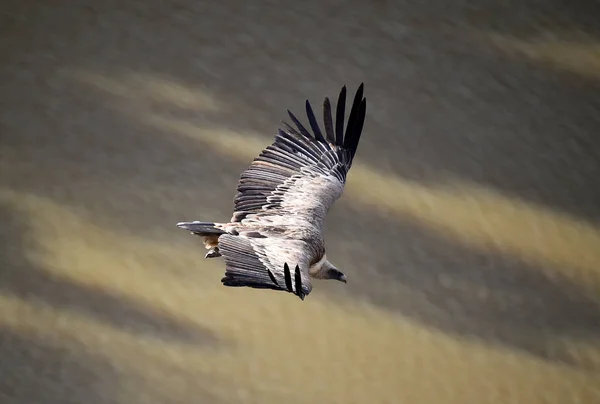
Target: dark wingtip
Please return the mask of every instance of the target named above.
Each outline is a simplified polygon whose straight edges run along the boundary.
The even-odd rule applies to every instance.
[[[275,285],[279,287],[279,285],[274,276],[270,270],[270,269],[267,268],[267,271],[269,276],[271,280]]]
[[[334,131],[332,114],[330,101],[328,97],[325,97],[323,104],[323,115],[325,130],[325,134],[328,142],[332,144],[336,143],[335,139],[335,135]]]
[[[284,263],[284,271],[285,283],[288,290],[288,291],[293,292],[292,284],[291,275],[289,267],[287,263]]]
[[[298,265],[296,265],[295,272],[295,283],[296,293],[298,297],[302,300],[304,300],[305,295],[302,286],[301,274],[300,269]]]
[[[317,141],[325,143],[325,138],[324,138],[315,116],[309,100],[307,99],[305,103],[305,107],[308,119],[309,119],[309,123],[312,129],[314,134]]]
[[[346,85],[344,85],[340,91],[336,108],[336,115],[335,138],[335,144],[340,147],[343,147],[344,139],[344,128],[345,114],[346,92]]]
[[[293,121],[301,135],[302,135],[308,138],[313,138],[313,137],[302,124],[292,112],[288,109],[287,108],[287,112],[291,120]]]
[[[352,159],[353,158],[357,150],[363,127],[366,114],[366,98],[363,97],[364,89],[364,83],[361,83],[355,95],[352,106],[343,142],[343,147],[351,152]]]
[[[296,118],[293,113],[292,113],[290,109],[286,109],[288,115],[293,122]]]

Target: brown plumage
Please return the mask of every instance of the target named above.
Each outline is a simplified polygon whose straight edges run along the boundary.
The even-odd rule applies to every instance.
[[[322,232],[323,225],[327,212],[343,191],[347,175],[358,147],[366,113],[366,100],[363,96],[363,85],[361,83],[354,98],[345,133],[344,126],[346,87],[342,88],[337,103],[335,127],[329,98],[325,98],[323,109],[325,136],[321,131],[308,99],[305,105],[312,135],[288,109],[288,114],[296,129],[284,122],[284,129],[279,129],[274,142],[261,152],[241,175],[234,200],[234,211],[229,223],[199,222],[179,222],[178,226],[202,237],[205,246],[208,250],[207,258],[224,257],[226,268],[222,283],[227,286],[240,286],[288,291],[304,299],[312,290],[310,279],[334,279],[346,283],[346,276],[327,260]]]

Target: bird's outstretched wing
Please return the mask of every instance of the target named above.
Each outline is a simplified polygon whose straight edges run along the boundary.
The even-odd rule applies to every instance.
[[[306,111],[312,132],[312,135],[288,109],[288,113],[296,128],[284,123],[284,129],[279,129],[274,142],[264,150],[260,154],[241,175],[234,201],[234,213],[230,222],[234,223],[253,216],[293,215],[298,219],[298,223],[306,223],[320,230],[326,214],[330,207],[342,194],[346,179],[359,143],[366,114],[366,100],[363,96],[363,83],[357,88],[344,134],[346,94],[346,86],[342,88],[337,102],[335,126],[333,121],[331,103],[326,97],[323,106],[324,134],[318,124],[309,101],[306,101]]]
[[[287,291],[294,294],[302,299],[313,289],[308,274],[308,257],[305,253],[304,241],[279,239],[249,238],[224,234],[219,239],[219,249],[225,261],[226,267],[225,277],[221,280],[225,286],[240,287],[247,287]]]
[[[306,111],[313,134],[309,132],[288,109],[289,116],[298,129],[284,123],[285,129],[280,129],[273,143],[264,150],[259,155],[242,174],[237,189],[232,224],[242,222],[237,235],[223,234],[218,238],[218,248],[226,263],[226,272],[222,282],[225,286],[243,286],[288,291],[303,299],[312,289],[309,274],[309,266],[323,257],[321,228],[327,212],[331,206],[342,194],[346,178],[358,146],[366,114],[366,100],[363,96],[363,85],[361,83],[354,98],[345,132],[344,128],[346,95],[346,86],[342,88],[337,102],[335,128],[329,99],[325,98],[323,109],[325,136],[321,130],[307,99]]]

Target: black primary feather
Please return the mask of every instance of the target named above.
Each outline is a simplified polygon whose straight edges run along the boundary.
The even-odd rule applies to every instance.
[[[271,271],[268,269],[267,268],[268,274],[271,280],[275,285],[279,287],[279,285]]]
[[[309,138],[313,138],[307,130],[295,116],[290,110],[287,110],[289,116],[297,127],[301,134],[306,137]]]
[[[336,108],[336,140],[335,145],[342,147],[344,142],[344,130],[343,132],[344,126],[345,113],[346,93],[346,86],[343,86],[341,90],[338,98],[338,102]]]
[[[296,265],[295,272],[295,281],[296,293],[301,300],[304,300],[305,295],[303,291],[302,286],[301,274],[300,269],[298,265]]]
[[[336,144],[335,136],[333,126],[333,121],[330,101],[328,97],[325,97],[323,108],[323,116],[326,135],[328,142],[332,144]]]
[[[284,263],[284,273],[285,283],[288,290],[288,291],[293,292],[293,290],[291,276],[289,267],[287,263]]]
[[[234,201],[234,212],[231,221],[238,222],[244,219],[248,213],[255,214],[281,208],[282,204],[285,200],[287,190],[300,178],[316,178],[320,175],[332,175],[344,183],[357,148],[364,122],[366,110],[366,101],[363,97],[364,86],[361,82],[355,97],[345,126],[345,105],[347,94],[346,85],[341,89],[336,110],[336,122],[333,121],[332,108],[327,96],[323,104],[323,116],[326,139],[323,134],[308,100],[305,105],[310,127],[314,134],[309,131],[289,109],[287,111],[295,126],[293,127],[284,121],[275,138],[274,142],[261,152],[241,175]]]
[[[326,142],[325,138],[323,136],[311,106],[309,101],[307,99],[305,104],[306,108],[306,111],[309,121],[311,127],[314,133],[315,137],[316,140],[320,142]]]
[[[343,147],[351,152],[354,158],[358,145],[365,117],[366,109],[366,99],[363,99],[364,84],[362,82],[355,95],[347,125]]]

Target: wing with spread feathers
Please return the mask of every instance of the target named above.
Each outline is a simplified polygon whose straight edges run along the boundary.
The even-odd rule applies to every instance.
[[[325,136],[321,130],[308,100],[306,102],[306,111],[313,133],[312,135],[288,109],[288,113],[296,128],[284,123],[284,129],[279,129],[274,142],[264,150],[260,154],[242,174],[237,188],[238,192],[234,200],[234,212],[231,222],[239,222],[248,217],[277,214],[282,215],[293,214],[301,221],[305,221],[320,229],[326,214],[330,207],[342,194],[348,172],[357,149],[366,114],[366,100],[363,96],[363,83],[356,92],[345,132],[344,127],[346,96],[346,86],[342,88],[337,102],[335,129],[333,122],[331,105],[329,99],[325,98],[323,109]]]
[[[302,298],[311,291],[309,266],[324,255],[321,232],[324,219],[329,209],[342,194],[348,173],[358,146],[365,118],[366,100],[363,96],[363,84],[361,84],[354,98],[345,132],[344,127],[346,96],[346,86],[341,89],[336,109],[336,121],[334,126],[330,101],[325,97],[323,108],[324,134],[318,124],[310,104],[306,100],[306,111],[313,134],[309,132],[288,109],[288,113],[296,128],[284,123],[284,129],[279,129],[274,142],[264,150],[260,154],[241,175],[234,201],[235,206],[231,224],[240,223],[240,234],[236,236],[226,234],[219,237],[219,251],[226,261],[226,273],[222,281],[226,286],[244,286],[288,291]]]
[[[221,282],[226,286],[240,286],[287,291],[296,295],[302,299],[311,292],[312,287],[308,273],[308,256],[305,252],[304,242],[296,240],[257,238],[249,238],[224,234],[219,239],[219,246],[220,252],[224,258],[226,266],[225,276]]]

